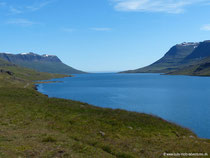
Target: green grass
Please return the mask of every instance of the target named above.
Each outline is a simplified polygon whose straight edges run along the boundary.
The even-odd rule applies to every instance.
[[[22,79],[22,83],[20,84],[17,77],[20,72],[16,68],[14,74],[18,74],[12,79],[15,83],[6,84],[2,84],[4,79],[11,76],[7,74],[0,74],[0,151],[0,157],[5,158],[27,157],[34,158],[40,157],[49,158],[57,157],[88,158],[150,158],[163,157],[163,152],[187,153],[195,153],[199,152],[210,153],[210,140],[197,138],[196,135],[189,130],[163,120],[157,117],[145,114],[125,111],[121,110],[115,110],[100,108],[83,103],[69,100],[62,99],[50,98],[36,91],[31,87],[24,88],[24,85],[29,82],[31,77]],[[5,80],[9,83],[11,80]],[[25,70],[25,75],[28,73]]]
[[[8,71],[12,72],[12,75],[8,75],[7,73],[1,73],[0,71],[0,87],[5,86],[14,87],[25,87],[25,88],[29,87],[29,88],[33,87],[33,81],[38,80],[47,80],[53,78],[57,78],[68,77],[68,75],[56,74],[39,72],[34,70],[21,67],[18,66],[1,59],[0,60],[0,70]]]
[[[204,58],[203,60],[199,60],[196,62],[190,63],[192,64],[181,68],[180,68],[177,70],[173,72],[168,73],[168,74],[173,75],[183,75],[198,76],[210,76],[210,57],[206,57],[208,58]]]
[[[0,146],[0,153],[8,157],[14,157],[18,156],[27,157],[57,157],[61,156],[66,157],[112,157],[125,158],[134,157],[151,158],[155,156],[160,157],[165,152],[206,152],[210,153],[210,141],[198,138],[190,131],[156,117],[150,115],[124,111],[98,108],[84,103],[61,99],[49,98],[32,89],[2,87],[0,90],[0,125],[1,129]]]

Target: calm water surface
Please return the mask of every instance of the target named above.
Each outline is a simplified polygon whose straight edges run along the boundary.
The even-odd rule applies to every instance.
[[[70,99],[84,102],[101,107],[106,107],[115,109],[117,108],[131,111],[142,112],[156,115],[170,121],[191,129],[193,131],[199,136],[205,138],[210,138],[210,78],[208,77],[175,76],[170,76],[155,74],[113,74],[88,74],[76,75],[75,77],[59,79],[55,79],[52,81],[64,81],[61,83],[39,84],[38,89],[42,93],[46,94],[50,97],[54,97]]]

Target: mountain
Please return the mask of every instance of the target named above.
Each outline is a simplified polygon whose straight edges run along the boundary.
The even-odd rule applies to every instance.
[[[75,69],[63,63],[62,62],[57,56],[49,55],[43,54],[45,55],[40,55],[33,53],[12,54],[5,53],[0,53],[0,58],[1,58],[14,64],[24,67],[29,68],[42,72],[54,73],[63,74],[76,74],[85,73],[83,72]]]
[[[210,41],[206,41],[202,42],[196,43],[191,42],[187,43],[185,42],[181,44],[178,44],[172,47],[161,59],[150,65],[136,70],[125,71],[125,73],[161,73],[176,74],[183,73],[189,70],[188,74],[192,74],[192,73],[196,75],[200,74],[206,74],[206,72],[204,73],[203,72],[206,67],[208,64],[206,65],[210,60],[206,59],[210,57]],[[200,66],[202,67],[202,73],[195,70]],[[197,72],[193,73],[193,70]]]
[[[124,72],[129,73],[163,73],[174,70],[179,66],[182,64],[180,63],[183,59],[189,55],[198,47],[199,43],[191,43],[193,42],[188,43],[184,42],[185,43],[175,45],[171,48],[170,49],[162,58],[150,65],[139,69],[126,71]]]

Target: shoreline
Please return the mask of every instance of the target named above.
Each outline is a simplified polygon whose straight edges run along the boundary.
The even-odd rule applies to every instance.
[[[129,110],[124,108],[120,108],[120,110],[124,110],[128,112],[140,113],[141,115],[141,113],[146,114],[148,115],[157,117],[162,119],[171,123],[179,126],[183,128],[187,128],[188,129],[196,135],[196,136],[202,139],[210,139],[207,135],[205,138],[205,134],[203,137],[202,134],[199,136],[198,136],[199,134],[199,132],[196,133],[196,132],[192,130],[194,129],[189,127],[189,126],[181,124],[175,120],[165,119],[167,118],[162,117],[157,114],[146,113],[144,112],[140,112],[133,110]],[[67,98],[58,97],[54,96],[56,97],[50,97],[48,98],[52,98],[64,99],[74,101],[78,102],[77,101],[81,102],[85,104],[89,104],[89,103],[80,101],[81,100],[74,100]],[[119,108],[112,108],[112,107],[110,108],[102,107],[99,105],[90,104],[92,106],[100,108],[110,109],[114,110]],[[38,88],[37,90],[38,92],[47,96],[49,95],[42,93],[38,91]],[[191,76],[194,77],[201,77],[199,76]],[[57,81],[60,83],[62,83],[62,81]],[[45,82],[47,83],[51,83],[51,82]],[[55,82],[53,82],[52,83],[57,83]],[[190,75],[189,77],[191,77]],[[54,79],[56,79],[55,77]],[[45,83],[44,81],[43,83]]]
[[[191,132],[193,133],[196,138],[205,139],[206,139],[210,140],[210,138],[206,138],[198,137],[198,135],[190,129],[186,127],[183,126],[171,121],[169,121],[159,116],[153,114],[149,114],[141,112],[131,111],[124,109],[120,109],[108,108],[102,107],[95,105],[94,105],[87,103],[75,100],[63,98],[55,97],[50,97],[46,94],[39,92],[38,87],[39,85],[37,84],[41,84],[56,83],[63,83],[63,81],[51,81],[47,82],[49,81],[44,82],[46,81],[42,82],[36,83],[33,85],[35,86],[34,89],[35,90],[39,93],[46,96],[50,99],[51,98],[62,99],[75,102],[79,102],[83,104],[88,104],[90,106],[98,108],[104,110],[102,109],[115,110],[119,110],[124,111],[130,113],[144,114],[150,116],[150,117],[154,117],[162,120],[165,122],[170,123],[181,128],[186,129]],[[60,79],[58,78],[52,78],[55,79]],[[62,77],[65,78],[67,77]]]

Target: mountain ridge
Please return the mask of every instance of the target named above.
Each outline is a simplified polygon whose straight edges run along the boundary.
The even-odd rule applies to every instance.
[[[34,52],[30,52],[28,53],[13,54],[11,53],[0,53],[0,58],[17,65],[28,68],[36,70],[42,72],[54,73],[65,74],[78,74],[85,73],[85,72],[78,70],[63,63],[57,56],[53,55],[49,55],[45,54],[41,55],[33,53]]]

